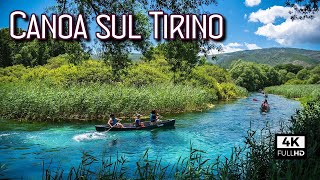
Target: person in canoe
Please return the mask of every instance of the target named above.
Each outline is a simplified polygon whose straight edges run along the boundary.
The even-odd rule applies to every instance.
[[[151,123],[155,123],[158,119],[158,116],[155,110],[153,110],[150,115],[150,121]]]
[[[139,114],[137,114],[135,121],[135,126],[138,127],[144,127],[143,121],[142,123],[140,117],[142,116]]]
[[[108,124],[110,127],[123,128],[125,127],[120,123],[118,119],[116,119],[114,114],[112,114],[111,113],[110,118],[108,122]]]
[[[261,106],[261,111],[264,112],[270,111],[269,110],[269,105],[267,99],[265,99]]]

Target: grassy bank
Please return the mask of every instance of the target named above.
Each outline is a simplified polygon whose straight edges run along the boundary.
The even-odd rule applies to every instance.
[[[107,118],[109,114],[114,113],[118,116],[127,116],[131,117],[136,113],[149,114],[151,110],[155,109],[161,113],[175,113],[205,109],[211,104],[218,100],[225,100],[239,98],[247,95],[247,90],[234,84],[229,73],[225,70],[216,66],[206,64],[197,66],[187,75],[179,80],[179,82],[173,82],[173,73],[170,69],[170,65],[165,59],[160,57],[154,60],[134,64],[127,68],[125,73],[118,77],[113,76],[112,68],[109,64],[102,61],[89,60],[76,64],[69,63],[64,55],[50,59],[46,65],[33,67],[26,67],[19,65],[4,68],[0,68],[0,107],[1,105],[0,115],[6,118],[36,120],[40,121],[47,120],[94,120]]]
[[[43,120],[80,119],[90,120],[91,119],[106,119],[110,113],[115,113],[120,116],[131,116],[135,113],[148,114],[151,110],[155,109],[163,113],[175,113],[183,111],[189,111],[205,109],[212,99],[218,99],[200,88],[190,86],[174,85],[166,84],[140,87],[116,86],[99,84],[73,85],[67,87],[57,86],[51,86],[43,84],[21,83],[8,83],[0,85],[0,114],[8,118],[19,119]]]
[[[297,99],[303,103],[304,104],[313,99],[316,99],[320,97],[320,85],[318,84],[306,84],[302,85],[289,85],[273,86],[265,88],[265,91],[268,93],[280,95],[284,96],[288,98],[292,98]]]

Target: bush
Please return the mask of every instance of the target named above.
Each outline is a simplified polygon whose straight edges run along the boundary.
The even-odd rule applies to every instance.
[[[291,129],[293,133],[300,134],[306,134],[307,136],[308,144],[307,142],[308,154],[308,158],[316,158],[320,159],[320,107],[319,96],[312,101],[308,102],[304,109],[297,112],[295,117],[293,115],[292,122],[292,127]]]
[[[155,63],[161,63],[159,62],[151,62],[147,63],[140,63],[133,66],[129,68],[128,73],[125,77],[122,78],[126,85],[133,85],[139,87],[146,85],[156,84],[169,83],[172,78],[171,74],[165,69],[159,65],[155,65]]]
[[[220,86],[222,99],[233,99],[237,98],[241,96],[242,97],[247,95],[248,93],[246,89],[235,85],[236,84],[228,83],[222,83],[218,86]]]
[[[293,85],[306,84],[306,82],[302,80],[294,78],[295,79],[291,79],[286,82],[285,85]]]
[[[15,82],[19,80],[23,75],[29,71],[30,70],[21,65],[16,65],[14,66],[10,66],[6,68],[0,68],[0,82]]]
[[[215,65],[211,65],[207,64],[206,65],[198,66],[192,71],[199,74],[205,74],[209,76],[214,78],[219,83],[223,83],[223,82],[227,83],[231,83],[232,81],[231,75],[226,70]]]
[[[310,76],[310,72],[306,69],[303,69],[298,72],[296,77],[298,78],[296,79],[303,80],[307,80],[309,77]]]

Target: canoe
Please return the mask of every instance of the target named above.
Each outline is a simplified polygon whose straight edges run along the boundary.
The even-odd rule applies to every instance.
[[[149,130],[159,128],[174,127],[175,121],[175,119],[170,119],[168,120],[162,120],[158,121],[154,124],[152,124],[149,122],[144,122],[144,127],[136,127],[135,124],[131,123],[124,123],[124,128],[115,128],[115,127],[110,129],[110,126],[108,125],[95,125],[96,131],[102,132],[105,131],[109,130],[110,131],[124,131],[141,130]]]
[[[267,108],[260,107],[260,111],[262,112],[266,112],[265,113],[270,111],[270,106],[268,104]]]

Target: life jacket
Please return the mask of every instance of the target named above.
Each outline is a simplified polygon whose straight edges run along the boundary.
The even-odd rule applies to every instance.
[[[150,114],[150,120],[151,122],[155,122],[156,120],[156,114]]]
[[[112,126],[113,126],[117,123],[117,119],[116,118],[112,118]]]
[[[268,104],[267,103],[263,103],[262,106],[263,109],[267,110],[268,108]]]
[[[140,121],[141,123],[140,119],[136,119],[135,121],[136,127],[137,127],[141,126]]]

